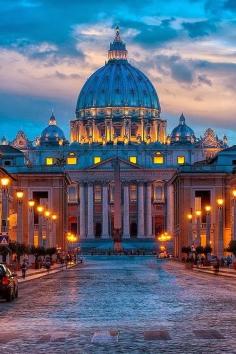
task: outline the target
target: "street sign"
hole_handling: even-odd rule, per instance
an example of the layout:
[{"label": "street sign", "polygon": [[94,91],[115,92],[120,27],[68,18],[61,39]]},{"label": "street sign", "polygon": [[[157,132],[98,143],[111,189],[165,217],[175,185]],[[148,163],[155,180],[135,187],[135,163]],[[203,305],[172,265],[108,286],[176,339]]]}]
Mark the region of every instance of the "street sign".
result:
[{"label": "street sign", "polygon": [[9,237],[5,235],[0,234],[0,245],[8,245],[9,241]]}]

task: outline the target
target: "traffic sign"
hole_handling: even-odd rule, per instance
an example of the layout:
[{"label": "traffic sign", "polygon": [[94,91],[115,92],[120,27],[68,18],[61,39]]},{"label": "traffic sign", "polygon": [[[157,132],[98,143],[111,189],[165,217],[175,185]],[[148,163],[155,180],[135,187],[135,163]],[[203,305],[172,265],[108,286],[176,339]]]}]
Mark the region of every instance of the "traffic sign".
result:
[{"label": "traffic sign", "polygon": [[1,233],[0,238],[0,245],[8,245],[9,241],[9,237],[5,235],[2,235]]}]

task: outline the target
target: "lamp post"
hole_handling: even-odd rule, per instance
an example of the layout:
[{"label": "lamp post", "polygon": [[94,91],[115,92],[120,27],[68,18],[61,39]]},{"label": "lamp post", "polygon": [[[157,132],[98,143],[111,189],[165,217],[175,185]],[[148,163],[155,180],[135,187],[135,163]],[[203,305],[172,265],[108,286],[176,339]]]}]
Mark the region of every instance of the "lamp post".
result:
[{"label": "lamp post", "polygon": [[233,201],[233,223],[232,236],[232,240],[236,240],[236,190],[234,190],[232,191]]},{"label": "lamp post", "polygon": [[23,204],[24,192],[22,191],[18,191],[16,192],[17,204],[17,242],[21,244],[23,243]]},{"label": "lamp post", "polygon": [[37,208],[38,216],[38,244],[41,248],[43,245],[43,222],[42,224],[43,219],[43,215],[44,207],[41,205],[40,204]]},{"label": "lamp post", "polygon": [[189,222],[188,225],[188,244],[189,246],[192,245],[193,240],[192,239],[192,220],[193,216],[192,213],[189,213],[187,216]]},{"label": "lamp post", "polygon": [[201,210],[197,210],[196,213],[196,220],[197,236],[197,244],[198,246],[201,245],[201,214],[202,214]]},{"label": "lamp post", "polygon": [[10,179],[8,178],[1,178],[1,182],[2,200],[2,208],[1,227],[1,232],[4,233],[8,233],[8,226],[9,202],[8,187],[10,183]]},{"label": "lamp post", "polygon": [[224,247],[223,238],[223,209],[224,201],[222,198],[218,198],[217,200],[218,210],[218,221],[217,244],[217,255],[219,258],[223,257],[223,245]]},{"label": "lamp post", "polygon": [[29,241],[29,245],[33,246],[34,244],[34,210],[35,202],[34,200],[30,200],[28,201],[29,211],[29,222],[28,227]]},{"label": "lamp post", "polygon": [[211,207],[212,206],[208,205],[205,207],[206,215],[206,245],[209,246],[210,244],[210,240],[211,224]]}]

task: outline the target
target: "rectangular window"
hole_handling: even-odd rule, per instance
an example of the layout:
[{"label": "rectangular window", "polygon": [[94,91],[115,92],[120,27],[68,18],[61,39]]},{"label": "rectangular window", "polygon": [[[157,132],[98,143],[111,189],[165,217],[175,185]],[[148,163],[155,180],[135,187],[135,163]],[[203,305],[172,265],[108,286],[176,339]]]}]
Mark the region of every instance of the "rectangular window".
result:
[{"label": "rectangular window", "polygon": [[178,156],[177,159],[177,163],[180,164],[184,164],[185,162],[185,157],[183,156]]},{"label": "rectangular window", "polygon": [[68,203],[77,203],[78,201],[78,190],[77,186],[69,186],[68,189]]},{"label": "rectangular window", "polygon": [[95,156],[94,159],[94,164],[100,163],[101,161],[101,157]]},{"label": "rectangular window", "polygon": [[136,164],[137,162],[137,157],[135,156],[130,156],[129,159],[130,162]]},{"label": "rectangular window", "polygon": [[47,157],[46,160],[46,165],[53,165],[54,163],[54,159],[51,157]]},{"label": "rectangular window", "polygon": [[96,185],[94,188],[94,196],[95,202],[101,202],[102,198],[102,190],[100,185]]},{"label": "rectangular window", "polygon": [[130,201],[132,202],[136,202],[137,198],[137,189],[136,185],[130,185]]},{"label": "rectangular window", "polygon": [[153,159],[153,163],[156,164],[163,164],[164,163],[164,159],[163,155],[159,154],[156,154]]},{"label": "rectangular window", "polygon": [[72,156],[71,157],[67,157],[67,165],[76,165],[77,163],[77,158]]}]

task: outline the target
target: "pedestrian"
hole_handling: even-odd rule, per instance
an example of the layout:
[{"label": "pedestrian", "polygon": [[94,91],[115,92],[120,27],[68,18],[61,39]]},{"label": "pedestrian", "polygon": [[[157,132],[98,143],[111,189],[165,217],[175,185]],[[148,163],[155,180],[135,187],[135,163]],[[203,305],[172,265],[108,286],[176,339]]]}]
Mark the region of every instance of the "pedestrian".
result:
[{"label": "pedestrian", "polygon": [[26,264],[25,260],[24,260],[21,267],[22,273],[22,278],[25,279],[26,275],[27,268],[27,264]]},{"label": "pedestrian", "polygon": [[51,263],[50,258],[47,258],[45,262],[45,267],[48,273],[49,273],[51,265]]}]

